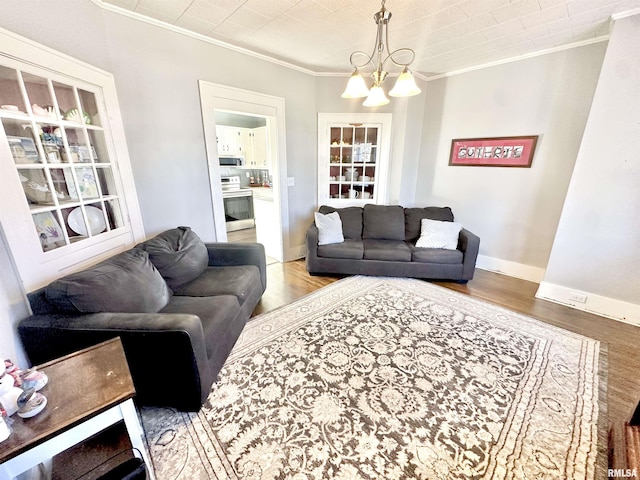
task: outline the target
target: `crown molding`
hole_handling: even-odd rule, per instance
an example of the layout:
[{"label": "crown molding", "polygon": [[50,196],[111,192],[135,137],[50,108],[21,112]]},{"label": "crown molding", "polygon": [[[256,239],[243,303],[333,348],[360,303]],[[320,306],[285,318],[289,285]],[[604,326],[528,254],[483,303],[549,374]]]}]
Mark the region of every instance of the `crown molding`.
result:
[{"label": "crown molding", "polygon": [[612,21],[615,21],[623,18],[640,14],[640,8],[636,8],[629,10],[618,13],[612,14],[611,17]]},{"label": "crown molding", "polygon": [[431,81],[466,73],[491,67],[510,63],[539,56],[545,55],[601,42],[608,41],[610,35],[607,35],[587,40],[548,49],[546,49],[500,60],[470,67],[454,71],[427,77],[427,81]]}]

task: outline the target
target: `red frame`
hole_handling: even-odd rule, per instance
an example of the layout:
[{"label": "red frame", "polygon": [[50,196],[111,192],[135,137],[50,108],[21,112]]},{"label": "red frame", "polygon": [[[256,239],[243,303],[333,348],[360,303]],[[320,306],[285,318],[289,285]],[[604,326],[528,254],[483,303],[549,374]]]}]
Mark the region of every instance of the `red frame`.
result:
[{"label": "red frame", "polygon": [[491,138],[457,139],[452,140],[449,166],[485,166],[530,168],[531,166],[538,136],[497,137]]}]

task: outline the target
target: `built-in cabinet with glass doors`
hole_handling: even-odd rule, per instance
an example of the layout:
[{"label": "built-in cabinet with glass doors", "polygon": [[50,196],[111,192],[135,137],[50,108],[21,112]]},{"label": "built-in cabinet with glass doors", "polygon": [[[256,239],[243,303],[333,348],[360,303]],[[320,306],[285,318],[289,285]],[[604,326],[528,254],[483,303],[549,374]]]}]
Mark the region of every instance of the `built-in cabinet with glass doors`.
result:
[{"label": "built-in cabinet with glass doors", "polygon": [[390,114],[319,114],[319,151],[318,158],[319,166],[318,201],[320,205],[325,204],[337,206],[344,206],[348,204],[385,203],[386,199],[387,173],[390,130]]},{"label": "built-in cabinet with glass doors", "polygon": [[[24,272],[55,260],[55,271],[42,276],[47,277],[65,272],[72,265],[83,263],[77,255],[61,260],[64,256],[99,244],[122,234],[128,234],[127,243],[132,243],[129,212],[135,192],[129,192],[128,203],[122,178],[122,165],[128,158],[116,160],[118,149],[126,153],[126,145],[114,146],[110,125],[103,90],[111,86],[86,82],[73,75],[69,75],[17,58],[0,49],[0,159],[2,170],[3,204],[2,225],[23,278],[32,278],[33,272]],[[102,78],[109,75],[67,60],[75,74],[85,68],[90,76]],[[100,254],[114,247],[108,242],[101,247],[87,249],[85,255]],[[33,55],[41,57],[40,48]],[[12,34],[9,39],[20,43]],[[123,172],[129,173],[127,162]],[[31,280],[24,286],[32,286]],[[127,181],[132,187],[132,178]]]}]

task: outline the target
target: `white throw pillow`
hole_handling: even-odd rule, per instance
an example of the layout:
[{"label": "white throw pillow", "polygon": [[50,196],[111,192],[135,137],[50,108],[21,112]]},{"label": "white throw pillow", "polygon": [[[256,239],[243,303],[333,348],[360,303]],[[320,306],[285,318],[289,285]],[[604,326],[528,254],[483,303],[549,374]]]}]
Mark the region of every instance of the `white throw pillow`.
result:
[{"label": "white throw pillow", "polygon": [[457,249],[459,234],[463,226],[460,223],[444,221],[439,221],[428,219],[422,219],[421,224],[421,235],[416,243],[416,247],[425,248]]},{"label": "white throw pillow", "polygon": [[338,212],[333,212],[325,215],[317,212],[315,212],[315,223],[319,231],[318,245],[324,245],[344,242],[342,223]]}]

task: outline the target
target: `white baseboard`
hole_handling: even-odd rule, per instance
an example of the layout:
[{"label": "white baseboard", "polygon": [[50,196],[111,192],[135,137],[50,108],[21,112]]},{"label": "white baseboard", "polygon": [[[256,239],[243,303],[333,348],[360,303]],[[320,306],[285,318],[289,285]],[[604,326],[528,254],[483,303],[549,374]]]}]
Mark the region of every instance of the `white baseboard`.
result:
[{"label": "white baseboard", "polygon": [[[621,321],[636,326],[640,326],[640,305],[633,304],[626,302],[594,294],[589,292],[585,292],[546,282],[541,282],[535,297],[556,303],[569,306],[576,309],[609,318]],[[584,302],[574,301],[576,296],[584,296],[587,300]]]},{"label": "white baseboard", "polygon": [[476,267],[482,269],[522,279],[537,283],[540,283],[544,277],[545,270],[543,268],[535,267],[518,263],[482,255],[478,255],[476,263]]},{"label": "white baseboard", "polygon": [[291,261],[306,257],[306,244],[295,246],[288,249],[285,261]]}]

